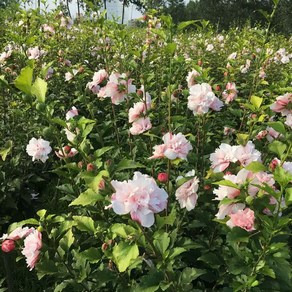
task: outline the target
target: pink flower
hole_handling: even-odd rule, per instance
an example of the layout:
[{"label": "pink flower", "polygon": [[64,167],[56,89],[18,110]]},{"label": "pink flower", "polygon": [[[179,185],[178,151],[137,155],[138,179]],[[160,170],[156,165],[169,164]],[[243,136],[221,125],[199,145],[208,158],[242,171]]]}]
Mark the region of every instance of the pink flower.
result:
[{"label": "pink flower", "polygon": [[2,244],[1,247],[2,251],[8,253],[14,250],[15,248],[15,244],[13,240],[7,239],[9,240],[5,240]]},{"label": "pink flower", "polygon": [[226,225],[232,228],[236,226],[244,229],[249,232],[255,230],[254,225],[255,216],[254,215],[254,211],[248,208],[247,208],[243,210],[238,210],[236,213],[232,214],[229,215],[230,219],[230,220],[226,222]]},{"label": "pink flower", "polygon": [[25,237],[31,233],[34,229],[33,228],[23,227],[25,228],[18,227],[12,231],[8,236],[7,239],[16,240],[21,239]]},{"label": "pink flower", "polygon": [[255,138],[258,140],[262,140],[268,133],[267,130],[263,130],[261,131],[257,134]]},{"label": "pink flower", "polygon": [[52,151],[52,148],[50,146],[50,142],[47,141],[42,139],[43,138],[35,139],[37,138],[32,138],[29,142],[29,143],[26,147],[26,151],[29,156],[32,156],[32,161],[39,160],[40,160],[44,163],[48,158],[48,154]]},{"label": "pink flower", "polygon": [[60,159],[65,158],[67,158],[75,156],[78,152],[75,148],[71,148],[70,146],[64,146],[63,148],[58,151],[55,151],[55,153]]},{"label": "pink flower", "polygon": [[275,183],[275,181],[272,174],[269,174],[265,172],[259,172],[254,174],[253,173],[253,177],[248,187],[248,194],[252,196],[255,196],[260,190],[260,188],[255,185],[257,185],[262,186],[267,185],[273,188]]},{"label": "pink flower", "polygon": [[74,105],[66,114],[66,120],[69,120],[75,116],[79,115],[78,114],[78,110]]},{"label": "pink flower", "polygon": [[55,33],[54,27],[51,26],[47,24],[44,24],[43,26],[43,30],[44,32],[48,32],[52,34],[56,34]]},{"label": "pink flower", "polygon": [[190,95],[188,98],[188,108],[193,111],[194,115],[198,115],[207,113],[210,109],[212,109],[216,111],[220,111],[221,107],[223,106],[223,102],[218,99],[212,91],[212,89],[210,85],[206,83],[201,83],[203,84],[197,84],[190,87]]},{"label": "pink flower", "polygon": [[22,254],[26,257],[26,261],[27,265],[30,269],[30,271],[34,268],[37,261],[38,261],[40,253],[40,249],[42,248],[42,234],[37,230],[35,230],[32,232],[25,238],[24,243],[24,247],[22,251]]},{"label": "pink flower", "polygon": [[237,91],[235,83],[228,82],[226,86],[226,90],[223,91],[222,96],[225,101],[226,104],[228,104],[236,98],[237,96],[238,91]]},{"label": "pink flower", "polygon": [[249,142],[244,146],[241,145],[236,148],[234,155],[239,162],[240,162],[242,166],[246,166],[250,163],[254,161],[262,162],[261,161],[261,153],[255,149],[255,146],[251,141],[247,141]]},{"label": "pink flower", "polygon": [[154,179],[150,177],[139,172],[135,172],[134,175],[133,180],[125,181],[121,182],[117,181],[110,182],[116,191],[113,195],[111,199],[112,203],[111,207],[113,208],[114,212],[120,215],[126,214],[130,213],[132,219],[139,222],[142,226],[147,227],[151,227],[154,223],[154,214],[162,211],[166,208],[168,195],[165,190],[158,187]]},{"label": "pink flower", "polygon": [[197,177],[194,177],[194,178],[186,182],[177,189],[175,195],[176,198],[179,202],[181,208],[185,208],[189,211],[195,208],[197,202],[198,194],[197,195],[199,181]]},{"label": "pink flower", "polygon": [[188,155],[189,151],[193,149],[192,145],[191,144],[185,137],[182,133],[174,134],[170,133],[166,133],[162,138],[166,147],[164,154],[165,157],[171,160],[178,158],[186,160]]},{"label": "pink flower", "polygon": [[271,127],[267,127],[267,135],[266,137],[269,142],[271,142],[275,139],[279,138],[281,135],[280,133],[275,130],[273,130],[275,129]]},{"label": "pink flower", "polygon": [[286,116],[292,113],[291,107],[292,103],[292,93],[286,93],[285,95],[277,97],[276,101],[270,106],[270,109],[275,112],[281,113],[283,115],[281,116]]},{"label": "pink flower", "polygon": [[245,204],[241,203],[238,203],[234,204],[221,204],[219,207],[218,213],[215,215],[217,219],[223,220],[225,217],[235,213],[239,210],[243,210],[245,208]]},{"label": "pink flower", "polygon": [[222,143],[215,151],[215,153],[210,154],[210,159],[212,163],[211,166],[214,172],[221,172],[225,170],[229,165],[232,162],[236,162],[237,160],[234,154],[236,149],[237,149],[237,146],[231,146],[228,144]]},{"label": "pink flower", "polygon": [[166,145],[164,144],[160,144],[162,145],[157,145],[153,147],[154,149],[153,156],[152,156],[148,159],[164,158],[164,153],[166,149]]},{"label": "pink flower", "polygon": [[133,122],[132,127],[130,129],[130,133],[133,135],[138,135],[146,131],[147,131],[152,128],[152,125],[150,120],[148,116],[147,118],[141,118]]},{"label": "pink flower", "polygon": [[74,69],[73,68],[72,73],[70,72],[66,72],[65,75],[65,81],[70,81],[78,72],[78,70]]},{"label": "pink flower", "polygon": [[196,77],[200,76],[200,73],[194,69],[190,72],[189,72],[187,77],[186,80],[188,84],[188,88],[189,88],[194,85],[196,84]]},{"label": "pink flower", "polygon": [[93,81],[96,85],[101,83],[106,79],[108,78],[108,72],[107,74],[106,70],[103,69],[99,70],[100,71],[94,73],[93,80]]},{"label": "pink flower", "polygon": [[129,123],[131,123],[139,118],[141,115],[146,113],[146,109],[145,104],[144,102],[139,102],[134,104],[134,107],[130,108],[129,113]]},{"label": "pink flower", "polygon": [[27,51],[28,58],[31,59],[39,59],[43,54],[44,56],[45,51],[43,50],[39,50],[39,48],[37,47],[32,47],[34,48],[29,48]]}]

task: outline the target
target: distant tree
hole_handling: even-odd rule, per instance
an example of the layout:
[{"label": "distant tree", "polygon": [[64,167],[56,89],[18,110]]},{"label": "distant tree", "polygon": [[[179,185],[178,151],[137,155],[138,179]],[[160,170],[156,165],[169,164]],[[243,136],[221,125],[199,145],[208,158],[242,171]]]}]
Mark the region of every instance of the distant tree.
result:
[{"label": "distant tree", "polygon": [[165,6],[164,11],[166,14],[170,14],[172,17],[174,22],[177,23],[181,22],[186,20],[186,14],[184,0],[167,0],[166,7]]},{"label": "distant tree", "polygon": [[3,8],[1,9],[8,7],[10,5],[16,4],[19,3],[19,0],[0,0],[0,9]]}]

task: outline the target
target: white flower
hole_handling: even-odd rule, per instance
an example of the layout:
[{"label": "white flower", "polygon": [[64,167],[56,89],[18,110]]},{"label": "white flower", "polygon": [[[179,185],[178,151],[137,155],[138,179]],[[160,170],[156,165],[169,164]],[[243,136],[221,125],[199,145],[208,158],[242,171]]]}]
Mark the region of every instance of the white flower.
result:
[{"label": "white flower", "polygon": [[42,139],[43,138],[35,139],[37,138],[32,138],[26,148],[26,152],[27,152],[29,156],[32,156],[32,161],[39,160],[40,160],[44,163],[48,158],[48,154],[52,151],[52,148],[50,146],[50,142],[47,141]]}]

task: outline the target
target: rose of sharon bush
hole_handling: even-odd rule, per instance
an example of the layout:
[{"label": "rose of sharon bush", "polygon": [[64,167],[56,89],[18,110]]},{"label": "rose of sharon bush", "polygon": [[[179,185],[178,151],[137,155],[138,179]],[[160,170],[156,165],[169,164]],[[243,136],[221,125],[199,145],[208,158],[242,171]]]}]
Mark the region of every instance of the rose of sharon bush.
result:
[{"label": "rose of sharon bush", "polygon": [[201,83],[203,84],[197,84],[190,87],[190,95],[188,98],[188,108],[193,111],[194,115],[199,115],[207,113],[210,109],[214,110],[215,111],[220,111],[222,106],[223,106],[223,102],[217,98],[213,92],[212,93],[212,89],[210,85],[206,83]]},{"label": "rose of sharon bush", "polygon": [[182,133],[174,134],[170,133],[166,133],[163,137],[164,144],[154,146],[153,148],[154,148],[153,156],[150,157],[150,159],[157,158],[161,158],[165,157],[171,160],[178,158],[186,160],[188,155],[189,151],[193,149],[192,145],[191,144],[185,137]]},{"label": "rose of sharon bush", "polygon": [[41,247],[42,249],[42,235],[39,231],[35,229],[25,238],[24,243],[24,247],[22,251],[22,254],[26,257],[26,261],[27,265],[30,269],[30,272],[35,266],[35,265],[39,258],[40,252]]},{"label": "rose of sharon bush", "polygon": [[120,182],[115,180],[111,182],[112,185],[116,191],[112,196],[111,199],[112,204],[111,205],[115,213],[121,215],[130,213],[132,219],[138,222],[145,227],[151,227],[154,223],[154,214],[162,211],[166,208],[168,195],[164,189],[158,187],[154,179],[150,177],[139,172],[135,172],[132,180]]},{"label": "rose of sharon bush", "polygon": [[26,151],[29,156],[32,156],[32,161],[39,160],[40,160],[44,163],[48,158],[48,154],[52,151],[52,148],[50,146],[50,142],[47,141],[42,139],[43,138],[35,139],[37,138],[32,138],[26,148]]}]

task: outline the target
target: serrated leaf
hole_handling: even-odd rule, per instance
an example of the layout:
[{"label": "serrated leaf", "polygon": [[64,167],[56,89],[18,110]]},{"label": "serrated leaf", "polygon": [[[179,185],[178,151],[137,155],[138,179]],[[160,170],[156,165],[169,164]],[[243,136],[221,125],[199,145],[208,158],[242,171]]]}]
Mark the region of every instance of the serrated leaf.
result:
[{"label": "serrated leaf", "polygon": [[272,142],[272,143],[268,145],[269,150],[274,153],[278,155],[281,159],[281,157],[285,151],[287,147],[284,143],[280,141],[275,140],[273,141]]},{"label": "serrated leaf", "polygon": [[139,255],[139,250],[137,245],[135,244],[130,244],[126,242],[120,242],[118,245],[114,246],[113,251],[113,260],[117,266],[119,271],[120,272],[124,272],[130,265]]},{"label": "serrated leaf", "polygon": [[38,102],[43,103],[45,102],[47,89],[47,82],[44,80],[38,77],[35,81],[31,88],[31,93],[37,98]]},{"label": "serrated leaf", "polygon": [[133,227],[129,225],[118,223],[117,223],[113,225],[112,224],[111,231],[121,237],[126,239],[133,235],[139,234],[139,231]]},{"label": "serrated leaf", "polygon": [[261,171],[265,171],[267,170],[266,165],[265,167],[262,163],[255,161],[252,162],[245,167],[245,169],[250,171],[254,173],[260,172]]},{"label": "serrated leaf", "polygon": [[32,81],[33,75],[33,68],[32,68],[28,66],[22,69],[19,76],[15,79],[14,84],[16,88],[27,94],[31,94]]},{"label": "serrated leaf", "polygon": [[117,166],[115,171],[121,171],[127,169],[146,168],[144,167],[147,167],[142,164],[135,162],[131,160],[125,159],[124,159],[120,161]]},{"label": "serrated leaf", "polygon": [[62,238],[59,243],[59,245],[66,253],[69,250],[71,246],[74,242],[74,234],[73,236],[72,228],[70,228]]},{"label": "serrated leaf", "polygon": [[94,225],[94,222],[92,218],[87,216],[73,216],[73,221],[77,223],[76,227],[80,230],[82,231],[86,231],[93,234],[95,233],[96,229]]},{"label": "serrated leaf", "polygon": [[68,205],[70,206],[74,206],[78,205],[85,206],[92,204],[96,202],[104,199],[103,196],[102,196],[91,189],[87,189],[86,191],[82,193],[74,200]]},{"label": "serrated leaf", "polygon": [[165,252],[169,246],[170,242],[170,238],[168,234],[169,233],[158,231],[156,233],[155,231],[153,243],[154,245],[163,257],[165,256]]}]

